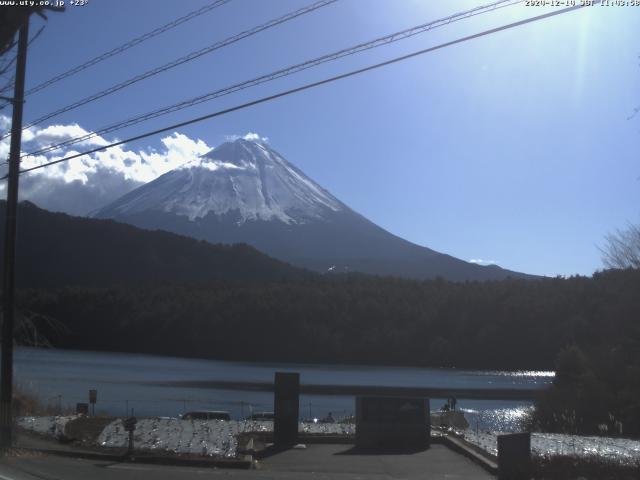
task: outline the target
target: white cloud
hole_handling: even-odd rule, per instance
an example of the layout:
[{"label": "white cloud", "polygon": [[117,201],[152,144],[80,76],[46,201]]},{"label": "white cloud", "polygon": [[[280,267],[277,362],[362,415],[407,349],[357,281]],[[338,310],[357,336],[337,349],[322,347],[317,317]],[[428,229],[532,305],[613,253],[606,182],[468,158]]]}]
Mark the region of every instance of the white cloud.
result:
[{"label": "white cloud", "polygon": [[9,143],[8,138],[4,140],[0,141],[0,161],[4,161],[8,158],[9,154],[10,146],[9,148]]},{"label": "white cloud", "polygon": [[[213,149],[202,140],[190,138],[183,134],[176,132],[161,139],[162,148],[157,151],[152,149],[130,149],[126,144],[36,170],[21,177],[21,199],[27,199],[47,209],[63,211],[74,214],[85,214],[102,206],[142,184],[150,181],[169,171],[191,162],[197,161],[199,157]],[[54,125],[44,128],[33,127],[23,132],[23,152],[33,151],[48,145],[85,135],[90,132],[76,124],[66,125]],[[22,158],[23,169],[36,166],[73,155],[89,147],[106,145],[110,143],[99,135],[66,148],[46,154]],[[0,141],[0,159],[6,159],[9,151],[9,138]],[[0,126],[10,123],[7,116],[0,115]],[[1,184],[0,190],[4,191],[5,185]]]},{"label": "white cloud", "polygon": [[[88,136],[91,132],[84,129],[77,124],[72,124],[68,125],[52,125],[40,130],[37,126],[28,128],[23,134],[24,141],[32,141],[37,143],[39,147],[42,147],[66,141],[75,138]],[[98,134],[90,138],[83,140],[74,145],[85,146],[101,146],[110,143]],[[30,140],[26,136],[31,136]]]},{"label": "white cloud", "polygon": [[[130,150],[124,145],[114,147],[89,155],[77,158],[34,171],[30,174],[48,178],[63,178],[66,182],[79,181],[85,183],[89,181],[89,177],[100,170],[105,170],[121,174],[124,179],[142,183],[148,182],[169,171],[196,159],[212,149],[203,141],[198,139],[194,140],[175,131],[172,135],[160,139],[165,148],[161,151]],[[22,164],[24,168],[28,168],[77,154],[80,150],[66,150],[63,154],[30,156],[23,159]]]},{"label": "white cloud", "polygon": [[243,138],[248,141],[261,141],[267,143],[268,143],[268,137],[262,137],[258,134],[254,132],[248,132]]},{"label": "white cloud", "polygon": [[260,141],[268,144],[269,138],[267,137],[261,137],[258,133],[252,132],[248,132],[243,136],[235,134],[225,135],[225,140],[231,142],[241,138],[248,141]]},{"label": "white cloud", "polygon": [[473,263],[481,265],[497,265],[498,263],[498,261],[494,260],[488,260],[477,258],[479,259],[469,259],[468,261],[471,263]]},{"label": "white cloud", "polygon": [[[49,145],[56,144],[72,139],[92,135],[92,133],[74,123],[69,125],[56,124],[43,128],[36,126],[30,127],[22,131],[22,140],[27,146],[26,151],[33,151]],[[83,140],[75,144],[79,146],[101,146],[110,143],[99,135],[94,135],[89,138]],[[10,120],[8,116],[0,115],[0,129],[7,131],[10,127]],[[3,143],[9,140],[5,139]]]},{"label": "white cloud", "polygon": [[[29,200],[44,208],[79,215],[84,215],[105,205],[139,186],[152,180],[173,169],[191,166],[212,149],[204,140],[191,138],[177,131],[161,139],[162,148],[156,149],[142,147],[138,149],[122,145],[36,170],[20,177],[20,200]],[[52,125],[42,128],[35,126],[23,131],[23,152],[31,152],[75,138],[89,136],[91,132],[74,123]],[[21,163],[23,168],[29,168],[74,155],[87,149],[106,145],[113,141],[97,135],[62,149],[39,155],[24,157]],[[268,142],[268,138],[251,131],[243,136],[235,135],[226,136],[227,142],[242,138],[251,141]],[[208,159],[201,166],[211,169],[244,167]],[[0,141],[0,163],[9,155],[9,138]],[[0,130],[7,130],[10,126],[10,118],[0,114]],[[0,166],[0,176],[6,172],[6,166]],[[0,192],[4,192],[5,184],[0,182]]]}]

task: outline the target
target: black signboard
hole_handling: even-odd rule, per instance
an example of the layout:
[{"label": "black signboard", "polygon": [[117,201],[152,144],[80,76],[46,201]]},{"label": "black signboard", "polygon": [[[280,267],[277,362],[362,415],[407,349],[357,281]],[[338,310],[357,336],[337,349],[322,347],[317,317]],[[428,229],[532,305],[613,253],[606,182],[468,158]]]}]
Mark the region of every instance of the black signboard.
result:
[{"label": "black signboard", "polygon": [[362,399],[362,420],[366,422],[402,424],[424,423],[425,411],[425,404],[423,400],[411,398],[366,397]]},{"label": "black signboard", "polygon": [[424,398],[404,397],[356,397],[356,444],[357,448],[373,449],[410,450],[428,448],[430,443],[430,431],[429,400]]},{"label": "black signboard", "polygon": [[275,372],[274,399],[274,443],[277,445],[292,445],[297,443],[298,435],[299,403],[299,390],[300,378],[299,373],[291,373]]},{"label": "black signboard", "polygon": [[135,427],[137,423],[137,419],[134,417],[130,417],[126,419],[123,421],[125,431],[131,431],[135,430]]},{"label": "black signboard", "polygon": [[499,480],[527,480],[531,478],[531,437],[530,433],[519,433],[515,434],[506,434],[497,436],[498,450],[498,476]]}]

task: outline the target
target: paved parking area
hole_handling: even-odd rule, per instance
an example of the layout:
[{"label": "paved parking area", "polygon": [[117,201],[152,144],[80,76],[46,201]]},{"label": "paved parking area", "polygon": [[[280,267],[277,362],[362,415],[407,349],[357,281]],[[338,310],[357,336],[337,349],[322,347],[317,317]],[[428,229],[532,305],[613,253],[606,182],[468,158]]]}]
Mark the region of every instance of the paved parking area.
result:
[{"label": "paved parking area", "polygon": [[354,453],[351,445],[328,445],[314,444],[307,445],[305,449],[294,449],[281,452],[260,461],[260,469],[269,472],[295,472],[302,475],[306,474],[324,478],[411,479],[490,479],[495,478],[481,467],[465,457],[452,451],[443,445],[432,445],[430,449],[410,454],[366,454]]},{"label": "paved parking area", "polygon": [[379,480],[412,479],[445,480],[490,479],[494,477],[467,458],[452,451],[442,445],[434,445],[428,450],[410,454],[353,454],[351,445],[321,445],[313,444],[304,449],[295,449],[283,451],[264,458],[254,470],[239,470],[204,467],[183,467],[72,458],[55,455],[31,454],[0,458],[0,480],[145,480],[201,480],[205,478],[227,478],[231,480],[295,480],[358,480],[362,479]]}]

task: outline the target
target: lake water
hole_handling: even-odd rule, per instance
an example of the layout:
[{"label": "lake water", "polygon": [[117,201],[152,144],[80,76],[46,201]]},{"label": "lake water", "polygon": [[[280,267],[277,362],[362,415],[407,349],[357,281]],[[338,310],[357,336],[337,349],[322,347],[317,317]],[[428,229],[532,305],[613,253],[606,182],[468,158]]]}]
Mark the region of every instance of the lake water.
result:
[{"label": "lake water", "polygon": [[[553,372],[520,372],[476,371],[453,369],[393,367],[234,362],[131,354],[30,348],[20,347],[15,350],[14,383],[21,389],[36,395],[44,402],[56,407],[75,409],[75,403],[88,401],[88,389],[98,389],[96,413],[122,416],[134,410],[136,416],[175,416],[190,410],[227,410],[235,418],[240,418],[254,411],[273,411],[273,394],[268,392],[209,389],[174,386],[157,386],[152,383],[190,381],[223,381],[272,382],[275,371],[300,372],[301,383],[312,384],[402,386],[473,388],[544,388],[553,381]],[[458,405],[463,410],[472,428],[507,431],[517,429],[519,421],[530,404],[520,401],[459,400]],[[300,412],[302,418],[321,418],[332,412],[334,418],[354,414],[354,398],[345,396],[301,395]],[[431,399],[431,408],[436,409],[445,402],[441,399]]]}]

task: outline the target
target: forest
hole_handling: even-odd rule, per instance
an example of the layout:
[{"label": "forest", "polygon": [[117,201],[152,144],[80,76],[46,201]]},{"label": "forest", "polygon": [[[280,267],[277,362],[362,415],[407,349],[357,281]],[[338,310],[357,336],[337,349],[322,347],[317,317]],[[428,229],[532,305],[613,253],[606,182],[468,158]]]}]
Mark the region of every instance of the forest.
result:
[{"label": "forest", "polygon": [[540,398],[531,421],[539,429],[564,432],[640,434],[640,268],[606,270],[588,277],[517,279],[483,282],[453,282],[440,278],[424,281],[356,274],[317,274],[275,260],[246,245],[214,245],[165,232],[146,231],[112,221],[81,218],[46,211],[26,202],[20,205],[17,254],[18,308],[22,326],[36,327],[19,329],[19,339],[32,345],[46,339],[57,348],[132,352],[236,360],[399,365],[511,370],[556,370],[555,385]]},{"label": "forest", "polygon": [[629,433],[638,432],[640,417],[640,270],[629,269],[598,272],[591,278],[584,277],[456,283],[443,280],[417,281],[355,274],[331,276],[311,275],[293,280],[259,282],[217,280],[206,283],[40,289],[24,289],[19,294],[20,311],[40,326],[40,334],[50,339],[56,347],[146,353],[234,360],[436,366],[477,369],[526,370],[557,369],[555,385],[539,402],[535,424],[546,430],[597,433],[606,425],[613,430],[619,421]]},{"label": "forest", "polygon": [[566,346],[575,345],[588,350],[615,345],[626,351],[638,346],[638,319],[640,315],[640,271],[630,270],[596,273],[593,278],[579,277],[551,279],[456,283],[443,280],[417,281],[360,275],[316,276],[281,282],[242,282],[214,281],[207,283],[122,286],[100,288],[80,287],[21,290],[18,300],[23,310],[52,318],[64,326],[63,333],[46,332],[58,347],[126,351],[232,359],[411,365],[501,369],[554,369],[557,354]]}]

